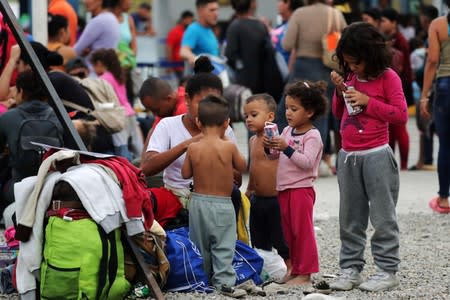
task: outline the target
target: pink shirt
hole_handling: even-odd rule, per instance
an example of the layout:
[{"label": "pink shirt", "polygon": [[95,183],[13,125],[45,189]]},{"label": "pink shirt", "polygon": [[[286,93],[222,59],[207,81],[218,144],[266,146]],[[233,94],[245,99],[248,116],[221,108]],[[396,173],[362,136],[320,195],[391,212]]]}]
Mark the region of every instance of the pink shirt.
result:
[{"label": "pink shirt", "polygon": [[314,128],[302,134],[295,134],[292,127],[287,126],[283,131],[281,135],[286,141],[290,147],[280,154],[279,162],[277,170],[277,190],[282,191],[288,189],[297,188],[312,187],[314,181],[318,175],[318,170],[322,155],[323,146],[319,130]]},{"label": "pink shirt", "polygon": [[347,111],[343,98],[334,95],[332,105],[333,113],[337,119],[341,119],[341,126],[340,131],[342,138],[342,146],[345,151],[355,151],[366,150],[388,144],[389,138],[388,127],[389,123],[396,124],[405,124],[408,118],[407,105],[403,91],[401,81],[396,72],[391,69],[387,69],[384,73],[374,80],[366,81],[358,80],[353,74],[346,83],[349,86],[354,86],[355,89],[369,96],[369,101],[367,106],[362,113],[354,116],[350,116]]},{"label": "pink shirt", "polygon": [[119,100],[119,102],[125,110],[127,116],[130,116],[135,114],[135,113],[128,100],[126,90],[125,84],[120,84],[115,78],[112,73],[111,73],[107,71],[100,76],[100,78],[110,83],[114,90]]},{"label": "pink shirt", "polygon": [[6,112],[8,111],[8,109],[4,104],[0,102],[0,115],[1,115]]}]

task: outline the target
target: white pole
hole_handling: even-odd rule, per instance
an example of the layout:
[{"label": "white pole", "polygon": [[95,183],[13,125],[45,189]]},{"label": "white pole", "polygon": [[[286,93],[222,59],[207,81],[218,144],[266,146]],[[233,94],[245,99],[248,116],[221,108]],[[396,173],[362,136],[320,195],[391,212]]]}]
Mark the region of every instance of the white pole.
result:
[{"label": "white pole", "polygon": [[48,42],[48,29],[47,31],[48,26],[47,9],[48,11],[47,1],[43,0],[33,0],[31,8],[32,12],[32,35],[34,40],[41,43],[46,46]]}]

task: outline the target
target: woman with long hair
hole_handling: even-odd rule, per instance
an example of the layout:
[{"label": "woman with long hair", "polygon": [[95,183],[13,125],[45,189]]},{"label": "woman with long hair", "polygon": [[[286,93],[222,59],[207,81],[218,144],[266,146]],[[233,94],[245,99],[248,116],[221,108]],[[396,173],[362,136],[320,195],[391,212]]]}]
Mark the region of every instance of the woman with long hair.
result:
[{"label": "woman with long hair", "polygon": [[[436,130],[439,140],[438,167],[438,173],[439,187],[438,196],[431,199],[429,203],[431,209],[439,213],[450,213],[449,201],[450,177],[450,13],[445,16],[439,17],[431,22],[428,33],[429,39],[429,44],[423,84],[422,95],[420,102],[420,110],[423,117],[430,118],[430,114],[428,110],[430,107],[430,101],[429,96],[435,77],[435,96],[433,100],[433,116]],[[450,0],[445,0],[446,5],[450,8]]]}]

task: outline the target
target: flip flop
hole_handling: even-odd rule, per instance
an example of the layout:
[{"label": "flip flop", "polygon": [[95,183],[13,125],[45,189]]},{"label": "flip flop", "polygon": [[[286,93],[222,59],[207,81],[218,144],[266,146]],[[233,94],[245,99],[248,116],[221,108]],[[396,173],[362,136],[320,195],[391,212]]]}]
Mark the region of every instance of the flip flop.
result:
[{"label": "flip flop", "polygon": [[429,202],[429,207],[434,211],[441,214],[446,214],[450,213],[450,208],[448,207],[443,207],[439,206],[439,197],[433,197]]}]

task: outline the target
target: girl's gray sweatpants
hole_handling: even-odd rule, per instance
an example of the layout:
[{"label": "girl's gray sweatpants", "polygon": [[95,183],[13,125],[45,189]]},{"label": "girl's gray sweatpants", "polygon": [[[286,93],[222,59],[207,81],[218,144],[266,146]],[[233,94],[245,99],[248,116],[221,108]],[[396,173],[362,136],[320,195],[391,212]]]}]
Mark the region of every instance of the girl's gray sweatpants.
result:
[{"label": "girl's gray sweatpants", "polygon": [[364,254],[366,243],[366,231],[369,219],[375,231],[371,238],[371,250],[375,263],[381,270],[394,273],[398,271],[399,260],[399,231],[396,214],[396,207],[399,191],[399,175],[398,166],[391,148],[387,145],[366,151],[348,152],[341,150],[338,155],[337,172],[340,194],[340,210],[339,214],[341,246],[340,257],[340,265],[341,269],[353,267],[361,271],[365,265]]}]

